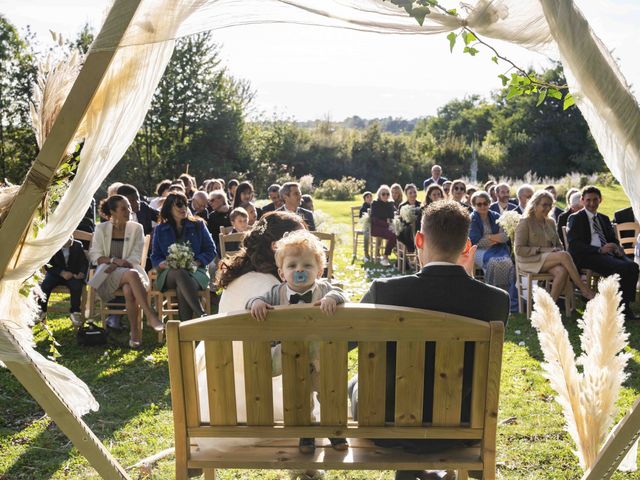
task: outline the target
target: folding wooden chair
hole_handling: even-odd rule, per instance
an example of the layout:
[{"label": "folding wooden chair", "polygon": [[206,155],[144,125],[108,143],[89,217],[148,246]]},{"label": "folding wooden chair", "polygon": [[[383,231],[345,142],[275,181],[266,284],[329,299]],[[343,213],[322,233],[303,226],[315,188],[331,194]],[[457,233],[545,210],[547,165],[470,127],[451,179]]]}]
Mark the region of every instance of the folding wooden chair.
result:
[{"label": "folding wooden chair", "polygon": [[331,233],[317,232],[310,232],[319,239],[323,244],[325,248],[325,252],[327,259],[326,276],[330,281],[333,277],[333,262],[335,250],[335,234]]},{"label": "folding wooden chair", "polygon": [[[162,291],[156,289],[157,271],[154,269],[149,272],[151,287],[150,295],[154,300],[155,308],[160,319],[163,321],[166,315],[167,320],[172,320],[179,319],[178,312],[178,303],[177,292],[173,289]],[[211,302],[210,291],[208,288],[203,290],[198,290],[198,295],[202,303],[203,309],[207,314],[211,314]],[[164,332],[159,332],[158,337],[160,342]]]},{"label": "folding wooden chair", "polygon": [[624,251],[625,255],[633,258],[635,254],[635,249],[638,235],[640,232],[640,224],[637,222],[628,222],[617,224],[615,224],[617,238]]},{"label": "folding wooden chair", "polygon": [[[580,269],[581,276],[585,277],[585,282],[588,287],[597,292],[597,286],[600,276],[591,269]],[[568,250],[567,226],[562,226],[562,232],[564,241],[564,245],[566,245],[566,249]]]},{"label": "folding wooden chair", "polygon": [[[553,275],[546,273],[533,273],[525,272],[520,270],[518,262],[515,262],[516,270],[516,283],[518,295],[518,307],[520,313],[524,313],[523,300],[526,294],[526,310],[527,320],[531,317],[533,297],[532,290],[535,282],[537,283],[544,282],[544,286],[547,291],[550,291],[553,279]],[[565,312],[568,317],[573,309],[573,289],[569,287],[565,293]]]},{"label": "folding wooden chair", "polygon": [[361,207],[355,206],[351,208],[352,235],[353,255],[353,259],[357,258],[357,254],[358,248],[361,244],[363,247],[364,253],[366,257],[369,257],[369,246],[366,238],[364,229],[361,229],[359,212]]},{"label": "folding wooden chair", "polygon": [[222,234],[222,229],[226,227],[221,227],[221,233],[219,237],[220,249],[220,258],[223,259],[229,253],[234,253],[238,251],[245,236],[245,232]]}]

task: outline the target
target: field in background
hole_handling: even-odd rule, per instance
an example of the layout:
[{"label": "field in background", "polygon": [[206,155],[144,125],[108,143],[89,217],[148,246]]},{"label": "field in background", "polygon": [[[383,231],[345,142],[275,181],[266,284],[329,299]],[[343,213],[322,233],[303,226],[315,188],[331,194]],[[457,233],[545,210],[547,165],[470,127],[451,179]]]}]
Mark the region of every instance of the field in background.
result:
[{"label": "field in background", "polygon": [[[48,322],[60,344],[60,362],[70,368],[89,385],[101,406],[100,411],[84,417],[88,424],[122,464],[126,467],[173,444],[173,431],[167,365],[166,346],[157,344],[154,335],[146,328],[141,352],[126,349],[127,333],[114,337],[109,348],[78,348],[68,317],[60,313]],[[513,315],[507,325],[504,353],[498,435],[498,479],[547,479],[578,480],[581,475],[570,438],[564,430],[562,414],[540,369],[542,356],[535,332],[523,315]],[[83,479],[99,477],[6,369],[0,372],[0,480]],[[338,247],[336,258],[336,275],[356,302],[374,278],[398,273],[373,263],[352,262],[350,233]],[[640,324],[629,324],[631,360],[628,369],[630,376],[625,385],[620,402],[620,417],[640,394]],[[351,202],[315,201],[315,206],[329,216],[331,225],[348,225],[346,231],[350,232],[350,206],[362,204],[359,198]],[[288,478],[285,471],[258,471],[222,470],[221,479],[270,479]],[[613,211],[629,204],[620,187],[603,189],[604,200],[602,211],[611,216]],[[393,479],[392,472],[332,472],[327,473],[327,479]],[[138,471],[131,471],[132,478],[173,479],[173,460],[169,458],[160,462],[149,476],[138,476]],[[37,347],[44,355],[48,352],[49,341],[41,327],[35,327]],[[566,321],[571,342],[577,349],[580,335],[575,317]],[[640,472],[628,474],[615,473],[613,479],[640,479]],[[54,300],[63,301],[59,295]]]}]

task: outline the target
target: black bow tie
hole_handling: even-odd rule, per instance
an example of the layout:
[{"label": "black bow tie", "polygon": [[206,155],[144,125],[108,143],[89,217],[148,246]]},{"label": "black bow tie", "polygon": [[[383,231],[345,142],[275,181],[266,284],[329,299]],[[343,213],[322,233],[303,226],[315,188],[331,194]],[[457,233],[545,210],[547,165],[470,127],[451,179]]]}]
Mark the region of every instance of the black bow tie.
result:
[{"label": "black bow tie", "polygon": [[312,298],[313,292],[310,290],[303,294],[297,294],[290,295],[289,299],[289,303],[292,304],[296,304],[301,302],[304,303],[310,303],[312,302]]}]

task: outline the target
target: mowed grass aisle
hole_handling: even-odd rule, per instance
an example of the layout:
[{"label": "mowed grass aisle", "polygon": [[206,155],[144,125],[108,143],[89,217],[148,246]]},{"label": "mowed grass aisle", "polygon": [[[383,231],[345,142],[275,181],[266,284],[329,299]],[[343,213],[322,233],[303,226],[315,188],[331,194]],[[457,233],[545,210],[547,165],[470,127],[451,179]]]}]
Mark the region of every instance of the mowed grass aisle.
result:
[{"label": "mowed grass aisle", "polygon": [[[172,445],[173,433],[167,364],[166,346],[157,344],[149,329],[145,330],[144,347],[140,352],[126,349],[127,332],[115,337],[109,347],[78,348],[68,317],[61,314],[48,322],[60,344],[61,361],[89,385],[101,406],[100,411],[84,417],[91,428],[125,467]],[[576,457],[572,453],[573,444],[563,427],[563,417],[540,367],[542,356],[535,332],[523,315],[513,315],[507,326],[503,361],[498,436],[498,479],[579,479],[581,474]],[[0,480],[77,479],[98,478],[93,470],[7,370],[1,369],[0,377]],[[398,273],[372,264],[351,263],[349,207],[356,202],[328,202],[315,200],[316,208],[328,215],[327,221],[334,230],[348,232],[338,249],[335,264],[336,277],[342,281],[355,302],[359,300],[372,278]],[[640,323],[627,325],[630,334],[630,350],[633,356],[628,368],[629,375],[619,403],[621,417],[640,393]],[[221,470],[221,479],[266,479],[289,478],[285,471]],[[132,478],[173,479],[173,458],[167,458],[159,463],[148,476],[132,469]],[[327,479],[392,479],[392,472],[349,472],[329,471]],[[606,189],[603,212],[611,215],[614,210],[623,206],[619,189]],[[45,354],[49,351],[49,341],[41,327],[35,327],[38,350]],[[579,346],[579,332],[575,317],[565,322],[575,349]],[[640,479],[640,472],[630,474],[616,473],[613,479]]]}]

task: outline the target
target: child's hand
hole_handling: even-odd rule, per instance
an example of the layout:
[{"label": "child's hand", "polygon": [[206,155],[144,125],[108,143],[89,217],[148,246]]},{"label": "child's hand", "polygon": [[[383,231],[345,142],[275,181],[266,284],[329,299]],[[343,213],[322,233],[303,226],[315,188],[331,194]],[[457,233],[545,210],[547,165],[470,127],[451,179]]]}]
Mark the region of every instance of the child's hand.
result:
[{"label": "child's hand", "polygon": [[267,311],[274,308],[272,306],[262,300],[258,299],[251,304],[251,314],[253,318],[259,321],[263,321],[266,320]]},{"label": "child's hand", "polygon": [[320,305],[321,311],[327,315],[332,315],[336,313],[337,302],[334,298],[330,297],[324,297],[313,305]]}]

